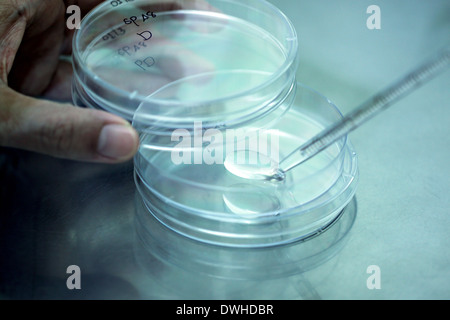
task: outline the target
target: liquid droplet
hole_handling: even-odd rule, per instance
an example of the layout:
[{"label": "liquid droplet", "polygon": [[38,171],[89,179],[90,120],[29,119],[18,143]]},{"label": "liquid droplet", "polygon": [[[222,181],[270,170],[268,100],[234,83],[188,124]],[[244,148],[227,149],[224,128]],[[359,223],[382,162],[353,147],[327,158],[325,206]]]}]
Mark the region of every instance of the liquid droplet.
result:
[{"label": "liquid droplet", "polygon": [[269,157],[268,156],[258,152],[247,150],[241,150],[228,154],[226,157],[224,163],[225,168],[231,173],[237,176],[245,179],[256,180],[281,181],[285,179],[285,172],[279,168],[278,162]]}]

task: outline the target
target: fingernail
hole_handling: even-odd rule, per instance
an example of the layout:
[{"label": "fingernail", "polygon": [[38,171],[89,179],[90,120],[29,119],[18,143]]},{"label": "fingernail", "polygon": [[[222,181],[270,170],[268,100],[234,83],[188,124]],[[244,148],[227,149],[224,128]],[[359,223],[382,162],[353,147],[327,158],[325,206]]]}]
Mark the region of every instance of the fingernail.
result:
[{"label": "fingernail", "polygon": [[97,147],[97,152],[102,156],[118,160],[126,158],[130,158],[133,154],[136,148],[137,140],[137,134],[131,126],[116,124],[111,124],[103,127],[99,136]]}]

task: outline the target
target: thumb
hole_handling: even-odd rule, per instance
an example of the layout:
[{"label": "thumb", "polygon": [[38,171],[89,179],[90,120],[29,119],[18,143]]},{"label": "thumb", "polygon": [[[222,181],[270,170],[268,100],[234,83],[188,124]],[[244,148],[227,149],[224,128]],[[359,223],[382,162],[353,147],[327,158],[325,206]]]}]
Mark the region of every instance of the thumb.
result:
[{"label": "thumb", "polygon": [[7,87],[1,87],[0,92],[0,145],[28,150],[68,159],[96,162],[114,163],[129,160],[137,150],[139,142],[139,136],[127,121],[117,116],[103,111],[79,108],[68,104],[62,104],[44,100],[35,99],[18,93]]}]

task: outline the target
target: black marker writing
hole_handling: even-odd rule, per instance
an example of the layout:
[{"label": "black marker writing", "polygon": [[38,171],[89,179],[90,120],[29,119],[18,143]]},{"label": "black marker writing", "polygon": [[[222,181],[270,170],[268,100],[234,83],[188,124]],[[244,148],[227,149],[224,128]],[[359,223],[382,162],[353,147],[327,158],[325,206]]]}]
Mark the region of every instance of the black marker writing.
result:
[{"label": "black marker writing", "polygon": [[[132,17],[122,19],[126,25],[134,23],[136,26],[139,26],[138,22],[137,24],[138,18],[138,16],[130,16]],[[148,19],[152,17],[152,18],[156,18],[156,16],[154,12],[149,11],[145,13],[143,13],[141,14],[142,22],[144,22]]]},{"label": "black marker writing", "polygon": [[124,55],[129,56],[133,55],[143,47],[147,47],[147,45],[143,42],[141,41],[136,43],[131,46],[124,46],[119,49],[118,50],[117,52],[119,55],[126,56]]},{"label": "black marker writing", "polygon": [[144,70],[146,70],[146,68],[148,68],[154,65],[155,61],[154,58],[149,56],[149,57],[146,58],[142,60],[136,60],[135,63],[138,67]]},{"label": "black marker writing", "polygon": [[124,3],[131,2],[135,1],[133,0],[112,0],[114,1],[110,1],[110,4],[112,7],[116,7]]},{"label": "black marker writing", "polygon": [[144,31],[136,34],[138,35],[144,39],[144,41],[148,40],[152,37],[152,33],[150,31],[146,30],[147,31]]},{"label": "black marker writing", "polygon": [[115,39],[115,38],[125,34],[126,32],[124,28],[120,27],[116,29],[114,29],[110,31],[104,35],[103,35],[102,39],[105,41],[111,39]]}]

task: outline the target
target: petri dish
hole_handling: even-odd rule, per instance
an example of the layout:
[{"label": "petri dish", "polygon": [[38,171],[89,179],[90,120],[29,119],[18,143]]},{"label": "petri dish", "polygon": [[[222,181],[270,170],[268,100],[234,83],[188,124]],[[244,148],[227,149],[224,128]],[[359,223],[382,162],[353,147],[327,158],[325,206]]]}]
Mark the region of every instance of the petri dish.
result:
[{"label": "petri dish", "polygon": [[[211,245],[190,239],[168,229],[149,214],[141,197],[137,193],[136,200],[137,213],[135,217],[135,227],[138,238],[135,244],[135,256],[137,261],[146,274],[151,275],[157,280],[180,293],[185,288],[182,298],[192,296],[193,292],[197,294],[205,294],[199,287],[205,287],[207,297],[214,297],[218,294],[214,290],[219,279],[224,282],[219,284],[224,292],[236,293],[242,291],[242,281],[255,281],[259,284],[270,279],[278,279],[283,285],[283,292],[292,282],[292,276],[307,272],[320,266],[334,257],[343,247],[348,239],[357,215],[357,205],[355,196],[350,202],[336,217],[331,223],[314,235],[306,239],[285,245],[260,248],[256,250],[252,248],[237,248]],[[273,299],[279,294],[270,290]],[[234,285],[232,281],[238,281]]]},{"label": "petri dish", "polygon": [[[135,159],[136,184],[147,212],[168,228],[191,239],[215,245],[234,247],[268,247],[292,243],[309,238],[333,222],[354,196],[358,179],[357,156],[346,136],[307,162],[287,172],[285,180],[278,182],[243,179],[228,171],[223,161],[231,151],[255,145],[254,140],[261,141],[263,137],[269,142],[265,147],[276,155],[281,158],[342,116],[336,106],[325,97],[304,85],[297,83],[293,103],[282,114],[272,113],[265,117],[275,117],[277,121],[267,122],[261,128],[258,120],[242,125],[238,128],[215,130],[216,138],[210,139],[207,130],[198,130],[199,135],[193,137],[188,129],[180,139],[166,140],[157,135],[145,133],[141,134],[141,147]],[[230,130],[238,139],[232,139],[231,149],[228,140]],[[139,116],[133,124],[144,127]],[[211,161],[211,154],[215,154],[215,161]],[[203,139],[196,144],[197,137]],[[162,141],[168,142],[163,148]]]},{"label": "petri dish", "polygon": [[193,0],[189,1],[169,0],[122,0],[118,1],[106,1],[86,15],[75,34],[73,42],[73,62],[74,66],[73,99],[75,104],[106,110],[132,120],[135,112],[140,107],[146,109],[147,122],[155,124],[159,132],[169,129],[187,127],[193,119],[203,121],[205,126],[229,125],[244,122],[278,107],[285,99],[294,84],[297,64],[297,38],[295,30],[287,17],[270,3],[260,0],[239,1],[229,0]]},{"label": "petri dish", "polygon": [[351,143],[343,138],[303,165],[290,171],[283,180],[276,183],[243,179],[229,172],[224,165],[225,156],[232,154],[246,154],[251,161],[254,148],[271,158],[280,159],[318,132],[342,116],[334,104],[315,91],[297,82],[295,76],[298,64],[298,44],[296,31],[286,15],[273,5],[263,0],[194,0],[190,1],[148,0],[118,0],[104,2],[85,16],[73,38],[73,99],[76,104],[108,111],[126,117],[140,133],[140,148],[134,160],[136,186],[146,214],[179,235],[206,244],[237,248],[275,247],[309,239],[331,225],[354,196],[357,182],[357,159]]}]

